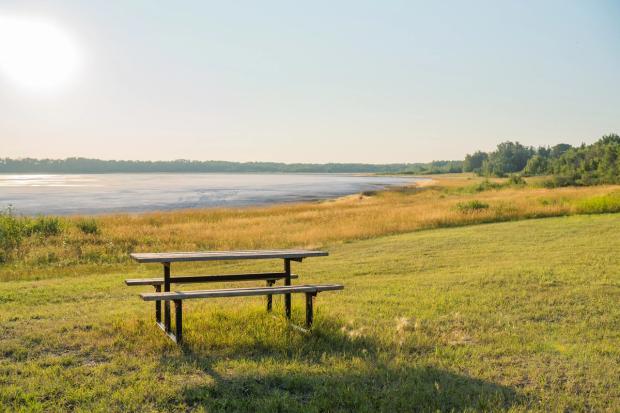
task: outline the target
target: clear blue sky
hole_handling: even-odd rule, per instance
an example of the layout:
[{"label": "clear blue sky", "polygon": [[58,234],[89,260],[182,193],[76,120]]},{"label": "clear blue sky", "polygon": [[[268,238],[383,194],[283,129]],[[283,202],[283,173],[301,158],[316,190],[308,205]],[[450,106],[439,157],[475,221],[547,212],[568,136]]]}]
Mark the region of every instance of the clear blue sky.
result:
[{"label": "clear blue sky", "polygon": [[52,157],[83,156],[110,159],[206,159],[302,162],[411,162],[461,158],[470,151],[493,148],[500,140],[516,140],[530,145],[591,142],[604,133],[620,132],[620,1],[311,1],[233,1],[227,2],[83,1],[41,2],[7,1],[0,3],[0,15],[47,18],[73,38],[81,60],[80,68],[62,88],[43,94],[25,90],[0,73],[0,157]]}]

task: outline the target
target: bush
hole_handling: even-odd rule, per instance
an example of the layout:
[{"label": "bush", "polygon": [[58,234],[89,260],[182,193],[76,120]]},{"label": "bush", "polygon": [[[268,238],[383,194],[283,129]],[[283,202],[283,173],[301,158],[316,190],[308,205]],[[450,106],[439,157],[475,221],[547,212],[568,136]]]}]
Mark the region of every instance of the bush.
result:
[{"label": "bush", "polygon": [[81,231],[82,233],[87,234],[95,235],[99,233],[100,231],[99,226],[96,220],[92,219],[85,219],[87,220],[82,220],[77,222],[76,225]]},{"label": "bush", "polygon": [[12,254],[20,245],[25,232],[25,227],[23,222],[24,221],[12,214],[12,210],[10,207],[0,211],[0,263],[7,262]]},{"label": "bush", "polygon": [[27,217],[14,215],[12,207],[0,210],[0,263],[5,263],[9,261],[19,249],[24,238],[39,234],[42,238],[56,236],[62,233],[63,229],[63,222],[58,218],[41,216],[34,219]]},{"label": "bush", "polygon": [[573,186],[577,185],[573,177],[559,176],[553,176],[552,178],[544,180],[539,184],[543,187],[551,189],[561,187]]},{"label": "bush", "polygon": [[485,180],[473,186],[472,188],[474,192],[481,192],[489,190],[495,190],[500,189],[504,187],[505,186],[501,183],[492,182],[487,179],[485,179]]},{"label": "bush", "polygon": [[[27,235],[32,235],[37,234],[46,237],[55,236],[61,234],[63,230],[62,224],[59,218],[55,217],[50,217],[40,216],[35,220],[28,225]],[[24,220],[28,220],[25,217]]]},{"label": "bush", "polygon": [[510,175],[507,181],[508,185],[515,186],[525,186],[527,183],[523,177],[521,175],[517,174],[512,174],[514,175]]},{"label": "bush", "polygon": [[489,208],[489,204],[476,200],[472,200],[470,201],[457,203],[456,208],[459,212],[464,213],[468,213],[475,212],[488,209]]}]

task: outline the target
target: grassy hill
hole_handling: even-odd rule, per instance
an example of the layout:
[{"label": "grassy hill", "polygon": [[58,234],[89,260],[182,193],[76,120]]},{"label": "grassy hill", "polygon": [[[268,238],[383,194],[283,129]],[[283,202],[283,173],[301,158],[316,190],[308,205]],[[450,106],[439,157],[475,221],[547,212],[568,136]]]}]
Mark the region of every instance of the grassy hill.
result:
[{"label": "grassy hill", "polygon": [[[257,298],[188,302],[185,311],[185,348],[176,348],[153,324],[152,306],[137,298],[138,289],[123,286],[123,278],[160,274],[157,266],[124,265],[122,272],[95,273],[84,276],[0,282],[0,404],[5,410],[148,411],[428,411],[529,410],[550,411],[614,411],[620,404],[620,214],[607,214],[538,219],[432,230],[330,244],[331,257],[311,259],[292,268],[301,275],[300,282],[342,282],[347,288],[342,292],[318,295],[314,334],[307,336],[289,328],[283,318],[265,315],[263,299]],[[223,264],[172,267],[185,273],[228,272],[274,268],[270,263]],[[302,300],[294,297],[294,319],[302,321]],[[275,314],[283,314],[281,299],[275,299]]]}]

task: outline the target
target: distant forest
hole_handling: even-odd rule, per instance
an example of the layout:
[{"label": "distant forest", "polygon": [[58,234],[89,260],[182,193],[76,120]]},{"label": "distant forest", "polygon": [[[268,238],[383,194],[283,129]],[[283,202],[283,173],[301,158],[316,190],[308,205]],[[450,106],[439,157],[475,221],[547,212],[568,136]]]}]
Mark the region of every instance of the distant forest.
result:
[{"label": "distant forest", "polygon": [[610,134],[602,137],[597,141],[590,145],[583,144],[577,147],[562,143],[556,145],[536,148],[522,145],[518,142],[507,141],[499,144],[494,152],[485,152],[480,151],[466,155],[463,165],[463,172],[474,172],[484,176],[496,176],[500,177],[515,174],[526,176],[551,175],[549,183],[555,186],[575,185],[612,184],[620,184],[620,137],[616,134]]},{"label": "distant forest", "polygon": [[574,147],[570,144],[562,143],[552,146],[533,147],[510,141],[500,143],[494,151],[488,152],[479,151],[467,155],[463,161],[435,161],[428,163],[372,164],[354,163],[335,163],[321,164],[258,162],[199,161],[187,160],[163,161],[131,161],[101,160],[75,157],[60,160],[56,159],[38,159],[26,158],[20,159],[0,158],[0,173],[193,173],[365,173],[388,174],[413,174],[417,175],[466,172],[473,172],[483,176],[495,176],[500,177],[512,175],[526,176],[547,175],[551,176],[549,184],[555,186],[573,185],[620,184],[620,135],[610,134],[602,137],[593,144]]},{"label": "distant forest", "polygon": [[456,172],[462,172],[462,161],[436,161],[428,163],[375,164],[347,163],[311,164],[298,163],[292,164],[268,162],[242,162],[177,160],[173,161],[131,161],[103,160],[73,157],[65,159],[35,159],[29,158],[15,159],[5,158],[0,160],[0,173],[158,173],[203,173],[208,172],[219,173],[368,173],[429,174]]}]

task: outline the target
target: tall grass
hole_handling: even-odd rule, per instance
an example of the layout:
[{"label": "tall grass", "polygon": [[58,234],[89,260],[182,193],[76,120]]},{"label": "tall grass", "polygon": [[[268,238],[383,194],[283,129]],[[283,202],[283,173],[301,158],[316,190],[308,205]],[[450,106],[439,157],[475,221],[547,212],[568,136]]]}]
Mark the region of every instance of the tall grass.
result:
[{"label": "tall grass", "polygon": [[612,213],[620,212],[620,192],[616,192],[605,195],[597,196],[581,200],[577,204],[577,212],[584,214],[589,214]]},{"label": "tall grass", "polygon": [[58,217],[50,216],[40,216],[35,219],[30,219],[26,217],[23,217],[19,220],[24,224],[25,233],[28,235],[39,235],[45,237],[51,237],[59,235],[64,231],[63,222]]},{"label": "tall grass", "polygon": [[14,214],[13,209],[10,207],[0,211],[0,264],[15,258],[19,254],[22,242],[26,237],[39,236],[45,239],[59,235],[63,230],[63,224],[60,218],[41,216],[34,218],[18,216]]},{"label": "tall grass", "polygon": [[13,215],[11,209],[9,208],[0,212],[0,263],[4,263],[10,259],[13,253],[21,244],[24,232],[24,228],[20,220]]},{"label": "tall grass", "polygon": [[[615,201],[619,186],[573,187],[551,189],[510,184],[503,180],[488,181],[466,176],[438,177],[424,188],[381,191],[368,196],[352,196],[330,201],[261,207],[218,209],[200,209],[138,214],[117,214],[97,217],[25,218],[4,214],[0,223],[2,234],[9,234],[1,244],[5,263],[0,279],[9,279],[50,276],[56,273],[99,271],[102,264],[116,265],[128,262],[128,254],[135,251],[256,249],[297,247],[316,248],[333,244],[425,229],[533,218],[617,211]],[[491,190],[471,191],[461,189],[481,185],[487,186],[489,182],[496,183]],[[15,225],[38,229],[32,232],[13,229]]]},{"label": "tall grass", "polygon": [[99,233],[100,231],[99,225],[95,219],[89,218],[91,219],[87,219],[81,220],[76,222],[76,226],[82,233],[87,234],[95,235]]}]

